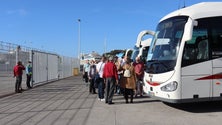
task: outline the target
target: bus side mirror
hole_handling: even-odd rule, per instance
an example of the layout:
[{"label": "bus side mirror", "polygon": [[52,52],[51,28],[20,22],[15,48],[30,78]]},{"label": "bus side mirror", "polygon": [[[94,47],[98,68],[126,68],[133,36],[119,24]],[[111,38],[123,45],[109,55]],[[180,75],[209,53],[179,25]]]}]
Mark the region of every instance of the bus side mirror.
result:
[{"label": "bus side mirror", "polygon": [[190,17],[185,25],[184,31],[185,31],[183,36],[183,40],[186,41],[188,41],[192,39],[193,31],[193,27],[198,25],[198,22],[194,20],[193,21]]}]

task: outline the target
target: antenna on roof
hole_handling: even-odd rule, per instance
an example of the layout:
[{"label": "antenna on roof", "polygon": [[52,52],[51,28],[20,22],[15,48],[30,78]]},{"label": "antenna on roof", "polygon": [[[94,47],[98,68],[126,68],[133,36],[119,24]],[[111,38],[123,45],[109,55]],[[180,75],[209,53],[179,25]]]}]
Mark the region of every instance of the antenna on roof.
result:
[{"label": "antenna on roof", "polygon": [[180,8],[180,1],[182,0],[179,0],[178,7],[178,11]]},{"label": "antenna on roof", "polygon": [[185,0],[184,1],[184,6],[181,8],[185,8],[186,7]]},{"label": "antenna on roof", "polygon": [[183,7],[179,7],[181,6],[181,2],[182,0],[179,1],[178,9],[185,8],[186,6],[186,2],[187,1],[183,0]]}]

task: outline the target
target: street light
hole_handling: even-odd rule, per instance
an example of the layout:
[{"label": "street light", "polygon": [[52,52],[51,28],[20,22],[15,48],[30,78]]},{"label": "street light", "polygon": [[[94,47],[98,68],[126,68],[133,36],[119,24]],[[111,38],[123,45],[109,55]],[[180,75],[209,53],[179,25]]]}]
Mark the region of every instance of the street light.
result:
[{"label": "street light", "polygon": [[80,28],[81,24],[81,19],[78,19],[78,23],[79,27],[78,32],[78,59],[80,59],[81,45],[81,36],[80,32],[81,26]]}]

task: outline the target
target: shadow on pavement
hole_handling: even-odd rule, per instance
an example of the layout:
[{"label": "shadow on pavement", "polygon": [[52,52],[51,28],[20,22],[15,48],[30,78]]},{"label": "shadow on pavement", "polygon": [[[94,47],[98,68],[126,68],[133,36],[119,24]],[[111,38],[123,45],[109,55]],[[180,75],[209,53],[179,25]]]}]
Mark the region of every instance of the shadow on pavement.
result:
[{"label": "shadow on pavement", "polygon": [[[126,103],[129,104],[133,104],[146,103],[159,102],[161,101],[153,99],[148,96],[144,96],[142,97],[137,97],[135,98],[134,96],[133,101],[133,103]],[[115,104],[126,104],[125,101],[124,96],[122,95],[114,95],[114,99],[113,100]]]},{"label": "shadow on pavement", "polygon": [[210,102],[201,102],[191,103],[175,104],[165,103],[165,104],[174,108],[175,108],[189,112],[196,113],[201,113],[216,112],[222,112],[222,101],[214,101]]}]

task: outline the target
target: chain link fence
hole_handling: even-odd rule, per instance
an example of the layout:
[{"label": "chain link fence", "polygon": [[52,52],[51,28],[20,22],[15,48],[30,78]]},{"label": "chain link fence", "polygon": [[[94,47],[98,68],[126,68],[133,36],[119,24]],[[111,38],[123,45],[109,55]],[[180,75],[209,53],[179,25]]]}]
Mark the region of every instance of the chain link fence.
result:
[{"label": "chain link fence", "polygon": [[[13,69],[16,64],[16,62],[20,61],[22,62],[24,66],[29,62],[27,61],[32,61],[33,72],[31,85],[32,84],[34,86],[40,84],[48,83],[48,82],[64,78],[69,77],[73,75],[73,70],[75,69],[79,69],[80,65],[79,62],[80,62],[77,58],[73,58],[59,55],[54,53],[47,52],[18,45],[1,41],[0,42],[0,96],[1,96],[12,93],[15,91],[15,79],[13,76]],[[25,89],[26,87],[26,77],[25,70],[23,73],[22,88]]]}]

